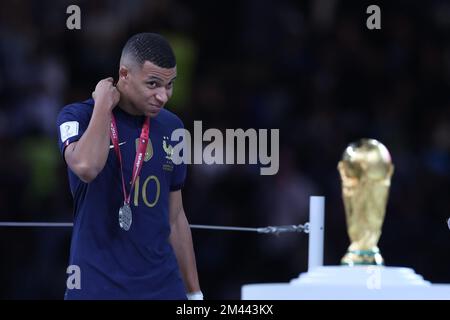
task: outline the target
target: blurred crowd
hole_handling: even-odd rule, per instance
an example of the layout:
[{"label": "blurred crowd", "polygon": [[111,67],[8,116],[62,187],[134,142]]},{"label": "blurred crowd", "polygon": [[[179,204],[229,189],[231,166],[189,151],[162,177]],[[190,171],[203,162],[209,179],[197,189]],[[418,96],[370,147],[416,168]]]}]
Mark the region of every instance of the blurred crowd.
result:
[{"label": "blurred crowd", "polygon": [[[184,191],[185,210],[191,223],[254,227],[305,223],[308,219],[309,197],[313,194],[326,196],[325,265],[338,265],[349,244],[337,165],[346,146],[363,137],[379,139],[390,150],[395,168],[387,211],[379,246],[388,266],[409,266],[431,282],[450,282],[450,233],[445,220],[450,217],[450,85],[450,2],[441,0],[381,2],[381,30],[367,30],[367,5],[362,1],[325,0],[297,1],[193,1],[186,4],[178,0],[28,1],[1,3],[0,15],[0,221],[72,221],[72,204],[65,164],[57,148],[56,115],[65,104],[89,98],[99,79],[117,75],[121,48],[130,36],[139,32],[158,32],[166,36],[174,47],[178,64],[178,75],[174,95],[167,108],[179,115],[188,129],[192,129],[194,120],[203,120],[203,128],[269,128],[280,128],[280,170],[275,176],[261,176],[255,165],[190,165]],[[298,233],[275,236],[248,233],[194,230],[193,235],[202,290],[207,299],[239,299],[241,285],[259,282],[287,282],[307,270],[307,236]],[[0,298],[36,298],[63,299],[71,229],[0,229]],[[75,3],[81,8],[81,30],[68,30],[66,7]]]}]

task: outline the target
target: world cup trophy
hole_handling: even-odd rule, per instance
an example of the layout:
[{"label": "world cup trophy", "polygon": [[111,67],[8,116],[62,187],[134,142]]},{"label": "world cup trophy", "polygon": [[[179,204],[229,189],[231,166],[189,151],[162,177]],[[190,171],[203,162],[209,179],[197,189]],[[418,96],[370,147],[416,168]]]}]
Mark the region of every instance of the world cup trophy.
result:
[{"label": "world cup trophy", "polygon": [[343,154],[342,160],[338,163],[338,168],[341,178],[343,200],[346,214],[347,230],[351,243],[346,254],[341,260],[341,264],[350,266],[359,265],[384,265],[383,259],[377,245],[381,234],[392,176],[394,169],[389,151],[382,143],[373,139],[362,139],[347,146]]},{"label": "world cup trophy", "polygon": [[278,299],[308,299],[359,300],[364,299],[373,300],[413,299],[448,299],[450,295],[450,285],[443,284],[433,285],[412,269],[406,267],[384,266],[382,257],[377,245],[380,237],[386,209],[391,180],[394,170],[390,154],[386,147],[375,139],[362,139],[347,146],[338,167],[342,182],[342,191],[347,223],[348,233],[351,243],[346,254],[341,261],[342,266],[323,265],[323,231],[324,197],[311,197],[310,208],[308,270],[286,284],[251,284],[243,286],[242,295],[243,300]]}]

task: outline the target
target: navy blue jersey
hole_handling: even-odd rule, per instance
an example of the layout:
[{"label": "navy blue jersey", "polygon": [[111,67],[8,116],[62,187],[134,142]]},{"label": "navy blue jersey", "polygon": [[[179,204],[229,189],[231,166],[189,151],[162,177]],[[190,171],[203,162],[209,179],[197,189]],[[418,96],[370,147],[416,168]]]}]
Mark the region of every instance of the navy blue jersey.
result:
[{"label": "navy blue jersey", "polygon": [[[173,130],[184,127],[181,120],[171,112],[162,109],[156,118],[150,118],[150,135],[143,166],[138,179],[131,193],[131,206],[133,214],[133,221],[129,232],[120,228],[118,220],[118,212],[124,201],[121,182],[120,165],[111,143],[109,155],[105,167],[91,183],[84,183],[68,167],[68,174],[71,192],[74,200],[74,225],[70,253],[70,265],[79,266],[81,273],[81,289],[66,289],[65,299],[187,299],[174,252],[169,242],[170,229],[169,216],[169,193],[182,188],[186,174],[186,164],[176,165],[171,161],[170,138]],[[123,172],[128,193],[130,185],[137,144],[145,117],[129,115],[117,106],[113,111],[117,124],[120,147],[123,160]],[[94,101],[90,99],[81,103],[76,103],[65,106],[59,114],[57,121],[60,151],[64,156],[64,149],[71,143],[79,140],[88,126],[94,107]]]}]

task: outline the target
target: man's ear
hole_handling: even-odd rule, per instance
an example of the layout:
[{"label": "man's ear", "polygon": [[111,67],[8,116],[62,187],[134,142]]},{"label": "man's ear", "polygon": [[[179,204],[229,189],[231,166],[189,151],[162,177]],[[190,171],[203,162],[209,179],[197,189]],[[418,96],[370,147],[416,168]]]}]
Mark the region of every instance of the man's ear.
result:
[{"label": "man's ear", "polygon": [[122,65],[121,65],[119,69],[119,79],[123,81],[126,81],[128,79],[129,75],[129,70],[126,66]]}]

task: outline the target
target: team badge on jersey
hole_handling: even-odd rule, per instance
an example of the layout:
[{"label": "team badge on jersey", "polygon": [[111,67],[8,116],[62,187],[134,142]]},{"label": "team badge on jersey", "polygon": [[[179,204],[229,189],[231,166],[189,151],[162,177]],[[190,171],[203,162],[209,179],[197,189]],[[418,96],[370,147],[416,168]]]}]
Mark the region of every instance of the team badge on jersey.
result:
[{"label": "team badge on jersey", "polygon": [[[145,154],[144,161],[145,162],[149,161],[153,156],[153,149],[151,141],[151,139],[149,138]],[[135,141],[136,148],[136,152],[137,152],[139,144],[139,139],[138,137]]]},{"label": "team badge on jersey", "polygon": [[163,150],[165,151],[166,155],[166,159],[172,161],[173,151],[173,147],[171,145],[167,143],[168,139],[168,137],[163,137]]},{"label": "team badge on jersey", "polygon": [[163,164],[163,170],[169,171],[173,171],[173,162],[172,157],[174,152],[173,148],[168,142],[169,138],[165,136],[163,138],[163,145],[162,143],[163,149],[166,154],[165,159],[166,157],[166,162],[167,163]]}]

